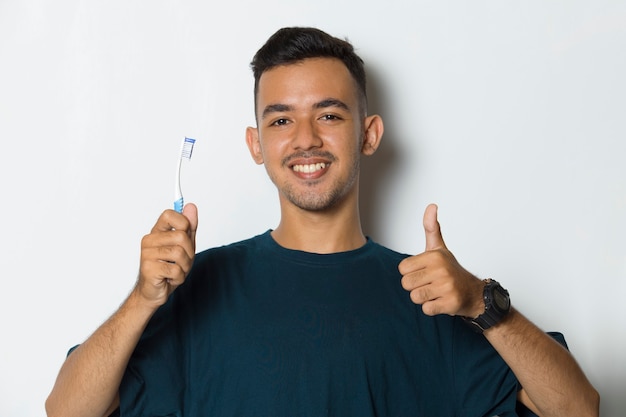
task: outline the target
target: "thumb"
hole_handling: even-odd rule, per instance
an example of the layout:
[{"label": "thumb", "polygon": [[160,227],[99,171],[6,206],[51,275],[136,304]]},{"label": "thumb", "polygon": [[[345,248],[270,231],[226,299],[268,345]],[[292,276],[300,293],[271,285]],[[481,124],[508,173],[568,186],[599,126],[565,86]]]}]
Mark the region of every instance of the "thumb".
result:
[{"label": "thumb", "polygon": [[425,232],[426,244],[426,251],[442,248],[446,248],[441,232],[440,225],[437,218],[438,207],[434,204],[427,205],[424,215],[423,224]]},{"label": "thumb", "polygon": [[192,203],[187,203],[183,208],[182,214],[189,220],[190,226],[189,234],[192,241],[195,245],[195,240],[198,223],[198,213],[197,206]]}]

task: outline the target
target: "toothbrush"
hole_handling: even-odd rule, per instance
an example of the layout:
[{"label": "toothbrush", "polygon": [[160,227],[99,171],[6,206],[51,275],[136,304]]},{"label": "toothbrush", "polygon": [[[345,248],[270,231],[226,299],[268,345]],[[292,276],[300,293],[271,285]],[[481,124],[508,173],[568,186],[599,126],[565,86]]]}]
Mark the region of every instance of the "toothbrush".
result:
[{"label": "toothbrush", "polygon": [[182,143],[181,148],[181,154],[178,163],[176,173],[175,187],[174,198],[174,208],[178,213],[182,213],[184,202],[181,190],[180,183],[180,177],[182,161],[184,159],[190,160],[195,142],[196,140],[191,138],[185,137]]}]

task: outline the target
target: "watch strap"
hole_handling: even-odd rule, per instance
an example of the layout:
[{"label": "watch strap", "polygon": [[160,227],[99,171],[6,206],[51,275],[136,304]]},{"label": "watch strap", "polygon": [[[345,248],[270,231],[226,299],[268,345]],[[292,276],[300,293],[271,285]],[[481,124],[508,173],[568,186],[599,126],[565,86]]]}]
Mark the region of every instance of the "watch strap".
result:
[{"label": "watch strap", "polygon": [[464,321],[469,324],[472,329],[478,333],[482,333],[486,330],[492,327],[498,323],[507,315],[510,310],[510,302],[509,300],[507,308],[503,310],[497,307],[496,308],[493,292],[496,291],[502,291],[502,294],[507,297],[507,301],[509,296],[508,291],[501,287],[499,283],[492,279],[484,279],[485,285],[483,291],[483,298],[485,306],[485,311],[476,318],[463,317]]}]

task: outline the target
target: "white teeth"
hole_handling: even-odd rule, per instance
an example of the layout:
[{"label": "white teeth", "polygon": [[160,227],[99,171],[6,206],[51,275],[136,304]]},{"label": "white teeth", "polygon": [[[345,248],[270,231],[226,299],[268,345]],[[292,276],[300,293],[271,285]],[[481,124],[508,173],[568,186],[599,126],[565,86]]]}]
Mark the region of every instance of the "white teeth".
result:
[{"label": "white teeth", "polygon": [[311,173],[318,171],[325,168],[327,164],[323,163],[315,163],[317,164],[301,165],[294,165],[292,169],[296,172]]}]

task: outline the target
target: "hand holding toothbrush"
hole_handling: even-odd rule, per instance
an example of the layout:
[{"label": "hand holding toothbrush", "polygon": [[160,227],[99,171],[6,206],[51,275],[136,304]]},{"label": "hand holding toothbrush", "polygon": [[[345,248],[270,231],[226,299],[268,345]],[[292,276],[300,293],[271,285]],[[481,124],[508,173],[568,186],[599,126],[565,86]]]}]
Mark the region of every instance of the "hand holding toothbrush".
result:
[{"label": "hand holding toothbrush", "polygon": [[180,185],[182,160],[190,160],[196,139],[185,137],[181,145],[180,155],[177,161],[174,197],[174,210],[168,210],[164,211],[150,233],[142,239],[141,248],[141,257],[139,278],[133,293],[140,296],[140,300],[147,301],[155,309],[166,302],[168,297],[177,287],[183,283],[191,267],[195,254],[195,236],[198,222],[197,207],[191,203],[185,206]]},{"label": "hand holding toothbrush", "polygon": [[141,246],[140,272],[137,283],[133,292],[155,309],[166,302],[168,297],[177,287],[183,283],[191,268],[195,254],[195,239],[198,223],[197,207],[193,204],[186,204],[181,214],[173,210],[164,210],[149,234],[142,239]]}]

